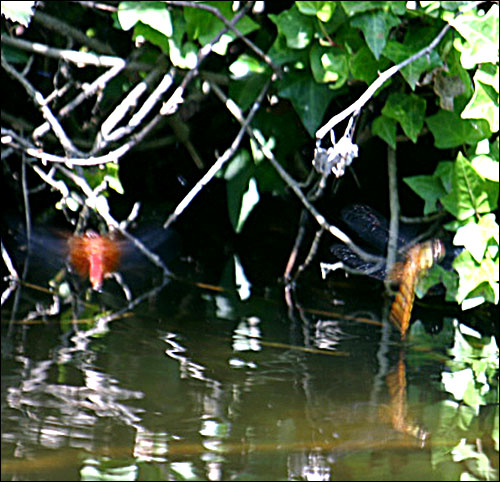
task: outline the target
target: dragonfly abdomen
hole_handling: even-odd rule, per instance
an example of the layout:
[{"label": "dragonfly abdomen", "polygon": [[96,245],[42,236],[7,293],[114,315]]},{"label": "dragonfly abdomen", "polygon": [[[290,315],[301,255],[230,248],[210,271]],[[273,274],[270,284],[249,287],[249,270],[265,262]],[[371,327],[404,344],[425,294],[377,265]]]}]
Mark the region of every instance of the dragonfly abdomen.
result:
[{"label": "dragonfly abdomen", "polygon": [[443,258],[444,254],[444,248],[443,243],[439,240],[436,239],[412,246],[407,254],[401,275],[401,282],[399,290],[392,305],[389,320],[400,330],[402,338],[404,339],[409,325],[415,294],[415,289],[420,276],[437,261]]}]

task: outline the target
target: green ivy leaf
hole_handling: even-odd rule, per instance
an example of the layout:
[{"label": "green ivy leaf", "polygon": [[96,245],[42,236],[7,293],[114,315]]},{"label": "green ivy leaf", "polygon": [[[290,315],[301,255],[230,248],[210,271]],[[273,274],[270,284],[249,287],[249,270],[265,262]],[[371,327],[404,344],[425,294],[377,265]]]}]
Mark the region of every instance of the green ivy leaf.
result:
[{"label": "green ivy leaf", "polygon": [[388,12],[382,11],[376,11],[363,14],[358,16],[351,21],[351,26],[360,28],[363,33],[367,44],[377,60],[379,59],[381,54],[384,49],[390,30],[394,27],[400,24],[401,20]]},{"label": "green ivy leaf", "polygon": [[268,54],[274,64],[280,66],[284,64],[291,64],[296,65],[298,64],[307,65],[309,52],[305,49],[299,50],[288,47],[286,39],[283,35],[278,35],[268,52]]},{"label": "green ivy leaf", "polygon": [[364,1],[362,2],[358,1],[354,2],[350,1],[340,1],[341,5],[348,16],[353,16],[359,13],[365,12],[373,10],[377,10],[386,8],[392,2],[380,1]]},{"label": "green ivy leaf", "polygon": [[325,23],[329,21],[332,16],[336,6],[336,2],[326,1],[297,1],[295,3],[298,9],[302,14],[310,16],[315,16],[321,21]]},{"label": "green ivy leaf", "polygon": [[277,26],[279,34],[285,36],[287,47],[294,49],[302,49],[308,46],[313,37],[314,31],[313,19],[300,13],[295,4],[289,9],[284,11],[277,15],[271,13],[269,17]]},{"label": "green ivy leaf", "polygon": [[305,127],[311,136],[314,137],[315,133],[319,126],[330,101],[335,95],[332,90],[323,85],[318,85],[308,74],[297,72],[291,74],[283,81],[281,89],[279,91],[279,96],[290,100]]},{"label": "green ivy leaf", "polygon": [[403,179],[406,184],[425,201],[424,214],[427,215],[436,212],[437,208],[437,202],[447,194],[439,177],[433,176],[414,176],[412,177],[408,177]]},{"label": "green ivy leaf", "polygon": [[446,193],[450,192],[452,188],[453,176],[455,162],[451,161],[440,161],[433,175],[440,179],[442,185]]},{"label": "green ivy leaf", "polygon": [[239,107],[245,112],[255,101],[262,89],[264,85],[268,80],[268,76],[264,74],[250,73],[241,79],[231,80],[229,86],[229,92],[230,98],[234,100]]},{"label": "green ivy leaf", "polygon": [[134,28],[134,32],[133,36],[134,40],[141,36],[153,45],[159,47],[164,53],[169,54],[169,39],[165,35],[154,29],[148,25],[138,22]]},{"label": "green ivy leaf", "polygon": [[433,116],[427,117],[426,122],[435,139],[435,146],[441,149],[447,149],[465,144],[474,145],[482,139],[490,137],[491,133],[487,121],[483,119],[473,120],[469,120],[461,119],[455,112],[441,110]]},{"label": "green ivy leaf", "polygon": [[[190,41],[198,40],[201,45],[205,45],[212,41],[217,34],[226,27],[224,23],[210,12],[196,8],[185,7],[183,11],[186,24],[186,32]],[[214,46],[212,50],[220,55],[226,55],[228,44],[236,38],[236,34],[229,29]],[[229,21],[233,18],[236,12],[232,11],[232,3],[223,1],[210,1],[210,6],[218,9],[220,13]],[[247,15],[240,19],[236,25],[239,31],[245,35],[257,29],[258,25]]]},{"label": "green ivy leaf", "polygon": [[377,61],[371,52],[365,45],[357,51],[354,55],[349,56],[349,68],[354,78],[361,80],[370,85],[378,76],[378,73],[386,69],[389,63],[387,59],[383,58]]},{"label": "green ivy leaf", "polygon": [[[438,53],[433,50],[429,55],[423,56],[409,64],[400,71],[412,90],[415,90],[415,87],[421,76],[425,72],[442,65],[442,61]],[[383,51],[383,55],[392,61],[397,64],[407,59],[420,50],[419,46],[415,46],[415,44],[410,42],[405,44],[393,40],[388,41]]]},{"label": "green ivy leaf", "polygon": [[390,146],[395,150],[396,148],[396,138],[397,126],[396,121],[383,115],[378,117],[373,121],[372,126],[372,133],[380,137]]},{"label": "green ivy leaf", "polygon": [[426,103],[423,98],[414,94],[409,95],[399,92],[391,94],[387,100],[382,112],[386,116],[394,119],[400,123],[406,135],[416,144],[417,137],[423,126],[425,117]]},{"label": "green ivy leaf", "polygon": [[314,79],[319,83],[328,83],[330,88],[339,88],[348,80],[348,62],[346,53],[340,49],[331,47],[327,48],[315,43],[310,50],[310,64]]}]

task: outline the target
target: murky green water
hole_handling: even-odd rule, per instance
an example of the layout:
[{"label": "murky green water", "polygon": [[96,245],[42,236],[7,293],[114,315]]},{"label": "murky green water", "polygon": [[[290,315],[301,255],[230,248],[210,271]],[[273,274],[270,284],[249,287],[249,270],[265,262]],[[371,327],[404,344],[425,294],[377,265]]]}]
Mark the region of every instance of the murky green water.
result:
[{"label": "murky green water", "polygon": [[[384,309],[382,297],[370,291],[350,290],[350,299],[322,288],[298,290],[286,301],[280,286],[242,301],[235,290],[217,291],[171,281],[165,290],[119,320],[90,325],[72,319],[25,323],[17,321],[9,327],[4,315],[2,349],[2,480],[458,480],[465,474],[481,478],[498,476],[498,454],[491,436],[499,407],[483,407],[473,423],[459,422],[458,404],[442,385],[442,374],[448,357],[444,343],[432,344],[433,335],[423,335],[403,347],[391,327],[381,325]],[[343,306],[332,303],[334,298],[345,300]],[[452,329],[452,322],[444,321],[445,329]]]}]

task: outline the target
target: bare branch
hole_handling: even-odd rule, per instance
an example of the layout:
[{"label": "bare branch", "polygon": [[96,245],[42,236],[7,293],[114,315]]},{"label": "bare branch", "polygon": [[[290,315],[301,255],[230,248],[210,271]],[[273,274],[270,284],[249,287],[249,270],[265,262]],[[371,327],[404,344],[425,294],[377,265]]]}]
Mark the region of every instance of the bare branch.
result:
[{"label": "bare branch", "polygon": [[316,132],[316,138],[321,139],[332,129],[339,123],[352,114],[361,110],[361,109],[371,98],[375,93],[386,81],[400,70],[416,60],[432,51],[438,44],[450,28],[450,24],[447,24],[429,45],[407,59],[383,72],[366,90],[359,98],[359,99],[341,112],[333,117],[322,127]]},{"label": "bare branch", "polygon": [[[119,57],[99,55],[91,53],[59,49],[35,42],[29,42],[25,40],[13,38],[6,35],[1,35],[1,42],[7,45],[35,53],[41,54],[45,56],[65,60],[77,64],[92,65],[102,67],[113,67],[126,64],[125,60]],[[140,68],[151,68],[147,64]]]},{"label": "bare branch", "polygon": [[217,160],[207,172],[196,184],[178,205],[174,211],[169,217],[162,227],[166,230],[185,209],[194,198],[201,190],[215,175],[224,165],[228,161],[230,160],[238,148],[240,144],[244,134],[257,111],[263,98],[269,87],[269,81],[261,91],[258,97],[252,106],[246,119],[241,122],[242,126],[230,147]]},{"label": "bare branch", "polygon": [[8,63],[2,54],[1,63],[2,67],[24,87],[28,94],[39,107],[43,116],[50,125],[56,136],[65,150],[69,154],[81,154],[80,152],[73,144],[67,136],[64,130],[57,119],[52,112],[42,94],[38,91],[23,77]]}]

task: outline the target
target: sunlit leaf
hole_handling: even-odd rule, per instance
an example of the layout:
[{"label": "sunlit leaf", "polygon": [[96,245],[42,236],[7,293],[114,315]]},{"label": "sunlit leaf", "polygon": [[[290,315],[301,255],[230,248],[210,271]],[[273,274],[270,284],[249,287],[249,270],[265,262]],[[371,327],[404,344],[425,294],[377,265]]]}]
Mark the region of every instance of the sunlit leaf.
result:
[{"label": "sunlit leaf", "polygon": [[260,198],[257,186],[256,180],[254,178],[250,178],[248,185],[248,188],[245,192],[242,197],[241,208],[236,230],[238,234],[241,230],[245,221],[253,209],[258,203]]},{"label": "sunlit leaf", "polygon": [[493,183],[490,184],[480,176],[465,157],[460,153],[454,165],[452,184],[452,191],[441,199],[443,206],[459,220],[464,220],[472,216],[483,213],[488,213],[496,208],[498,200],[498,185],[495,193]]},{"label": "sunlit leaf", "polygon": [[170,14],[165,5],[160,2],[148,1],[140,2],[131,1],[127,2],[120,2],[117,13],[120,24],[124,30],[128,30],[140,22],[160,32],[167,37],[171,36],[173,31]]},{"label": "sunlit leaf", "polygon": [[465,119],[473,118],[474,119],[487,119],[491,132],[497,132],[499,129],[499,114],[498,91],[498,86],[495,91],[495,85],[498,84],[498,66],[495,66],[497,72],[492,76],[479,69],[474,76],[474,84],[475,88],[473,97],[460,116]]},{"label": "sunlit leaf", "polygon": [[471,222],[458,229],[454,238],[454,244],[458,246],[464,246],[472,255],[477,262],[480,263],[484,256],[489,239],[496,239],[498,245],[498,225],[495,220],[495,215],[491,213],[480,218],[479,222]]},{"label": "sunlit leaf", "polygon": [[17,22],[22,25],[26,27],[29,25],[31,19],[34,14],[34,8],[37,2],[33,1],[1,1],[1,12],[4,17],[13,22]]},{"label": "sunlit leaf", "polygon": [[474,8],[460,15],[450,21],[450,24],[464,37],[465,42],[458,38],[455,40],[454,45],[458,50],[462,52],[462,64],[465,68],[469,69],[480,63],[498,63],[499,25],[499,6],[494,3],[484,16]]}]

